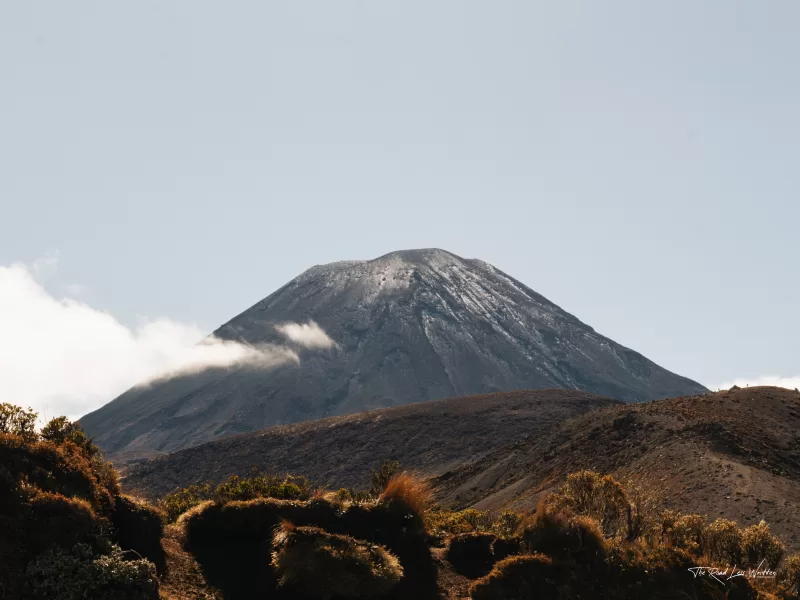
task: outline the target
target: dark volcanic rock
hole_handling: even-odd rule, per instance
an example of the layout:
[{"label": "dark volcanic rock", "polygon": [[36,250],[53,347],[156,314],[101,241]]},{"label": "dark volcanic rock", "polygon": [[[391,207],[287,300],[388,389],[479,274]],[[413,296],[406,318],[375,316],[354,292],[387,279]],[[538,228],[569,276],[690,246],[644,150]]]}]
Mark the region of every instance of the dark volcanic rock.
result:
[{"label": "dark volcanic rock", "polygon": [[613,342],[513,278],[482,261],[463,259],[439,249],[399,251],[370,261],[348,261],[313,267],[215,331],[216,337],[253,344],[286,343],[275,327],[282,323],[316,321],[338,345],[336,349],[301,353],[300,365],[288,364],[269,370],[246,368],[208,370],[131,390],[80,421],[104,450],[129,456],[175,450],[218,437],[283,424],[441,398],[508,390],[557,387],[575,389],[632,402],[704,392],[703,386],[665,370],[639,354]]}]

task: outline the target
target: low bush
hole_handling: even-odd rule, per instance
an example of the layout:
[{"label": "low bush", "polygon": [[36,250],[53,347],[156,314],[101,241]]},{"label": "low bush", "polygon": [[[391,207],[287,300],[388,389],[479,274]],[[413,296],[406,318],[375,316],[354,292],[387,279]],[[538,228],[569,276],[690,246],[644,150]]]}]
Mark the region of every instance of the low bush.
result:
[{"label": "low bush", "polygon": [[406,504],[394,496],[394,501],[343,505],[323,498],[301,501],[266,499],[221,504],[209,502],[190,510],[178,520],[185,528],[189,547],[202,566],[210,584],[223,590],[228,598],[253,598],[275,587],[274,573],[265,568],[263,541],[271,538],[275,529],[284,519],[298,526],[315,526],[331,533],[345,535],[384,546],[399,558],[406,575],[391,594],[393,598],[436,598],[436,571],[430,551],[426,532],[415,525],[416,517],[409,513]]},{"label": "low bush", "polygon": [[403,570],[397,558],[384,547],[343,535],[329,533],[314,527],[296,527],[284,521],[274,536],[273,545],[272,564],[277,576],[278,588],[297,596],[323,600],[334,598],[370,598],[384,594],[397,584],[403,575]]},{"label": "low bush", "polygon": [[426,514],[426,526],[433,534],[450,534],[454,535],[473,532],[493,532],[494,520],[489,513],[470,508],[459,511],[452,511],[439,507],[435,507]]},{"label": "low bush", "polygon": [[97,516],[88,501],[78,498],[69,498],[62,495],[36,490],[31,496],[24,508],[25,518],[24,538],[26,554],[32,556],[54,546],[62,548],[70,548],[79,543],[87,544],[97,549],[103,547],[103,535],[109,530],[107,521]]},{"label": "low bush", "polygon": [[749,566],[753,568],[759,567],[763,562],[772,569],[777,568],[785,551],[785,546],[781,541],[771,534],[769,527],[766,522],[762,520],[759,524],[750,526],[745,529],[742,536],[742,552]]},{"label": "low bush", "polygon": [[498,538],[494,534],[470,532],[456,535],[450,540],[445,553],[445,557],[451,564],[456,572],[465,576],[472,578],[482,577],[489,572],[497,561],[494,550],[494,545]]},{"label": "low bush", "polygon": [[371,485],[367,495],[372,498],[378,498],[385,490],[389,483],[395,476],[399,474],[399,465],[398,461],[384,461],[378,469],[372,471],[371,481]]},{"label": "low bush", "polygon": [[154,565],[146,560],[125,560],[121,549],[114,547],[108,555],[96,555],[88,544],[78,544],[69,549],[53,548],[41,554],[29,564],[26,570],[26,597],[32,600],[84,600],[88,598],[95,600],[158,600],[158,581]]},{"label": "low bush", "polygon": [[161,540],[163,536],[165,516],[161,511],[151,506],[141,499],[123,495],[117,498],[111,520],[113,528],[113,540],[121,547],[127,550],[132,550],[155,564],[159,573],[163,574],[166,568],[164,551],[161,544]]},{"label": "low bush", "polygon": [[260,498],[270,498],[292,500],[306,500],[314,496],[314,490],[305,478],[290,476],[281,477],[276,475],[253,472],[250,477],[231,476],[227,481],[215,486],[208,484],[189,486],[165,495],[157,504],[164,513],[168,523],[176,521],[180,515],[192,508],[208,500],[212,500],[218,503],[253,500]]},{"label": "low bush", "polygon": [[703,549],[704,534],[707,524],[707,519],[705,516],[696,514],[679,515],[674,521],[667,533],[669,542],[676,547],[681,548],[698,555],[702,553]]},{"label": "low bush", "polygon": [[[0,597],[15,600],[19,598],[128,598],[137,600],[156,597],[157,583],[152,563],[145,560],[124,562],[122,551],[112,545],[115,537],[127,547],[126,537],[116,535],[125,528],[118,525],[126,503],[120,496],[117,474],[78,425],[63,417],[52,419],[38,434],[35,430],[36,413],[0,403]],[[160,544],[160,530],[147,529],[147,520],[132,519],[128,531],[137,536],[148,536],[151,544]]]},{"label": "low bush", "polygon": [[702,534],[702,552],[709,557],[714,564],[733,565],[741,564],[743,540],[743,532],[734,521],[723,519],[716,519],[705,527]]},{"label": "low bush", "polygon": [[591,517],[583,516],[573,516],[568,513],[555,511],[546,501],[541,501],[536,514],[531,523],[525,525],[521,534],[523,544],[530,553],[543,554],[557,559],[574,561],[587,566],[601,564],[605,559],[606,547],[602,531],[598,522]]},{"label": "low bush", "polygon": [[559,589],[559,583],[562,579],[561,570],[549,557],[539,554],[511,557],[499,562],[489,574],[473,583],[469,589],[470,597],[474,600],[539,600],[547,598],[564,598]]},{"label": "low bush", "polygon": [[564,484],[556,493],[546,498],[552,512],[566,511],[590,517],[597,521],[605,534],[613,537],[621,535],[628,536],[628,519],[632,509],[625,490],[620,483],[608,475],[603,476],[596,472],[584,470],[568,475]]},{"label": "low bush", "polygon": [[794,554],[784,559],[780,567],[777,572],[777,581],[791,594],[795,595],[800,599],[800,554]]}]

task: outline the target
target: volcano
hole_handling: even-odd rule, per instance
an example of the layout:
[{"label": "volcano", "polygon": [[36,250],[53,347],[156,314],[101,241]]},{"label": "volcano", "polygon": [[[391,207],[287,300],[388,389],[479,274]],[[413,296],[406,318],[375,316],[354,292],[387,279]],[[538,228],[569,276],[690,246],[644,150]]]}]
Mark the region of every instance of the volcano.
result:
[{"label": "volcano", "polygon": [[338,262],[311,268],[214,331],[215,337],[259,347],[287,345],[285,323],[308,324],[308,330],[333,340],[328,349],[300,344],[293,348],[300,360],[284,362],[267,369],[247,365],[189,373],[134,388],[80,420],[82,425],[106,453],[129,458],[169,452],[224,436],[279,425],[437,399],[503,391],[562,387],[631,402],[695,394],[707,391],[702,385],[663,369],[640,354],[610,340],[525,285],[482,260],[464,259],[438,248],[394,252],[372,260]]}]

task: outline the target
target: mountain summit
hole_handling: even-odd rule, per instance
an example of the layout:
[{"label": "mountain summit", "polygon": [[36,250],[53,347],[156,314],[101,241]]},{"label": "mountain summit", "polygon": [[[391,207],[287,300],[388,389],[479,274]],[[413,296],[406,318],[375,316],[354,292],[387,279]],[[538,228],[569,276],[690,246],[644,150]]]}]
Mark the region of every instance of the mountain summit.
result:
[{"label": "mountain summit", "polygon": [[[313,267],[213,332],[219,338],[256,346],[286,344],[285,323],[293,323],[298,335],[306,334],[305,343],[296,349],[299,359],[261,370],[249,365],[187,374],[133,389],[80,420],[83,426],[107,452],[131,456],[171,451],[222,436],[283,424],[433,399],[499,391],[540,388],[570,388],[631,402],[705,392],[704,386],[663,369],[641,355],[610,340],[515,279],[483,261],[463,258],[439,249],[401,250],[369,261],[344,261]],[[316,338],[321,338],[323,343],[309,351]]]}]

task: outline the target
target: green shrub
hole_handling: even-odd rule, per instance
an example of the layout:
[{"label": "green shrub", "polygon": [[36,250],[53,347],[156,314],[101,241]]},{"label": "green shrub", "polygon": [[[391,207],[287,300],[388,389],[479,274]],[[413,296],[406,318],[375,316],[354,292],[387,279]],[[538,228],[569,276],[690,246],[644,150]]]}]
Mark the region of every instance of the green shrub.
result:
[{"label": "green shrub", "polygon": [[428,529],[435,533],[449,533],[454,535],[472,532],[492,532],[495,527],[495,522],[489,513],[470,508],[459,511],[452,511],[435,507],[426,514],[426,521]]},{"label": "green shrub", "polygon": [[89,545],[79,543],[70,549],[51,549],[42,554],[30,563],[26,570],[26,596],[32,600],[84,600],[88,598],[95,600],[156,600],[158,596],[158,582],[154,565],[146,560],[124,560],[122,551],[116,546],[109,555],[96,556]]},{"label": "green shrub", "polygon": [[403,571],[397,558],[384,547],[343,535],[331,534],[314,527],[296,527],[284,521],[274,536],[272,561],[278,580],[278,587],[293,594],[315,599],[326,600],[333,598],[370,598],[386,593],[401,579]]},{"label": "green shrub", "polygon": [[314,490],[305,478],[292,476],[280,477],[275,475],[254,473],[249,477],[231,476],[227,481],[215,486],[208,484],[188,486],[168,494],[158,501],[158,506],[165,514],[168,523],[176,521],[180,515],[207,500],[213,500],[218,503],[253,500],[260,498],[271,498],[293,500],[306,500],[312,497]]},{"label": "green shrub", "polygon": [[399,465],[398,461],[384,461],[381,465],[379,469],[372,471],[371,484],[369,495],[374,498],[379,497],[384,491],[389,483],[389,481],[399,473]]},{"label": "green shrub", "polygon": [[785,551],[785,547],[783,543],[770,533],[770,529],[766,522],[762,520],[759,524],[750,526],[744,530],[742,540],[742,552],[749,566],[754,568],[759,566],[763,562],[772,569],[776,569]]},{"label": "green shrub", "polygon": [[166,495],[157,502],[158,508],[164,512],[167,523],[175,522],[180,516],[194,507],[199,505],[211,497],[213,493],[213,488],[209,483],[202,486],[193,485],[177,490]]}]

